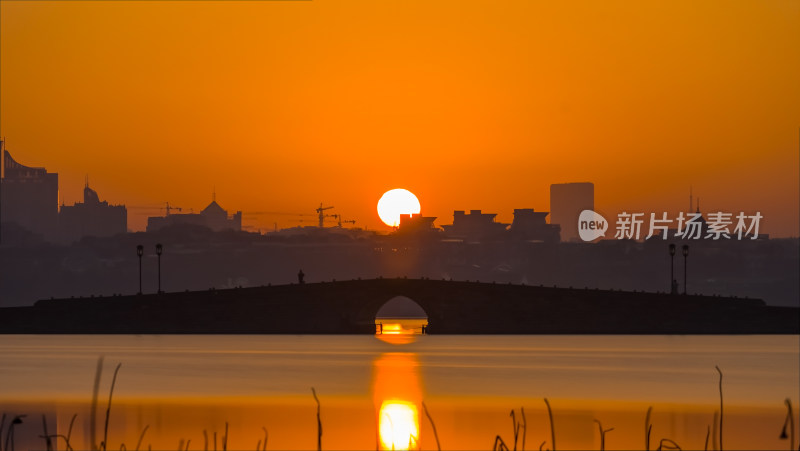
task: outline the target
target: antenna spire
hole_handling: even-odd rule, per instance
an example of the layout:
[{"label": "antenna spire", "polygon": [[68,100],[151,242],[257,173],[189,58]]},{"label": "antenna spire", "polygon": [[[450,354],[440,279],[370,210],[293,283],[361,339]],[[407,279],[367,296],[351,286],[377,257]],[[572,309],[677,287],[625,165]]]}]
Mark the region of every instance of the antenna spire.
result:
[{"label": "antenna spire", "polygon": [[216,194],[215,185],[214,185],[212,193],[212,201],[216,202]]},{"label": "antenna spire", "polygon": [[694,208],[693,207],[693,200],[692,185],[690,185],[690,194],[689,198],[690,202],[690,207],[689,211],[691,212]]}]

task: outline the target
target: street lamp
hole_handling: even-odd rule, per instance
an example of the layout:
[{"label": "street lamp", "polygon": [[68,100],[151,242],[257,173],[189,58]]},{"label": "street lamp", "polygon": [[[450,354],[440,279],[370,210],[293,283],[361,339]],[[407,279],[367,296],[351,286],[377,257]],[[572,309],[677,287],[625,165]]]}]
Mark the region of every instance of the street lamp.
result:
[{"label": "street lamp", "polygon": [[156,253],[158,257],[158,293],[162,293],[161,286],[161,263],[160,265],[162,250],[163,252],[163,246],[159,243],[157,244],[156,245]]},{"label": "street lamp", "polygon": [[684,290],[683,294],[686,295],[687,293],[687,260],[689,252],[689,246],[687,245],[683,245],[682,248],[682,254],[684,257]]},{"label": "street lamp", "polygon": [[139,259],[139,289],[138,294],[141,295],[142,293],[142,258],[144,250],[144,247],[141,245],[137,245],[137,255]]},{"label": "street lamp", "polygon": [[675,244],[669,244],[669,252],[671,259],[671,263],[670,270],[671,268],[670,277],[670,293],[674,295],[676,292],[675,282],[674,275],[674,256],[676,252],[676,248]]}]

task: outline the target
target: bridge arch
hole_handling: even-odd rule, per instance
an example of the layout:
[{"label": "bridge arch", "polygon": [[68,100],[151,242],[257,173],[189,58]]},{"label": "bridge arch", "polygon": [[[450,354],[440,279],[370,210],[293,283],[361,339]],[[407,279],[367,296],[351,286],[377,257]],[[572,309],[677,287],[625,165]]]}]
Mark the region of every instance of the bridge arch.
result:
[{"label": "bridge arch", "polygon": [[417,319],[428,318],[428,314],[425,311],[419,304],[410,298],[405,296],[394,296],[383,304],[378,310],[375,315],[375,319],[382,318],[410,318]]},{"label": "bridge arch", "polygon": [[394,296],[383,304],[378,309],[375,315],[376,334],[414,335],[419,334],[425,334],[428,324],[428,315],[422,307],[415,301],[405,296]]}]

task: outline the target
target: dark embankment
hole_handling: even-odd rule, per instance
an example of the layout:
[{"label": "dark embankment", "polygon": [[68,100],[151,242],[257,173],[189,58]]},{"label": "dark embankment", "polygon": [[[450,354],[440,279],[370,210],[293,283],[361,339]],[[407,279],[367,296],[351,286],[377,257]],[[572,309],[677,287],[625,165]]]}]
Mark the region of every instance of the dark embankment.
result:
[{"label": "dark embankment", "polygon": [[418,302],[428,314],[431,334],[799,334],[800,308],[766,306],[762,300],[701,296],[678,296],[663,294],[427,280],[378,279],[175,293],[73,299],[41,300],[32,307],[0,308],[0,333],[19,333],[234,334],[331,334],[374,333],[374,316],[382,304],[395,296],[406,296]]}]

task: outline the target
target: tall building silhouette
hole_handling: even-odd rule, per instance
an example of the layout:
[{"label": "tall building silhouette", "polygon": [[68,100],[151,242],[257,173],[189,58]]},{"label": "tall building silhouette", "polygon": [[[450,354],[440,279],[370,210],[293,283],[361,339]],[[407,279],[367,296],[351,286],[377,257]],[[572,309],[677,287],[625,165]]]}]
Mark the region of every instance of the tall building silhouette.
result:
[{"label": "tall building silhouette", "polygon": [[575,241],[579,239],[578,228],[578,219],[581,211],[588,209],[593,211],[594,207],[594,187],[593,183],[583,182],[585,183],[574,183],[552,184],[550,188],[550,196],[551,224],[558,224],[561,228],[561,241]]},{"label": "tall building silhouette", "polygon": [[97,192],[90,188],[87,181],[84,190],[84,203],[76,203],[72,206],[62,205],[59,214],[59,237],[62,241],[69,242],[75,241],[85,236],[105,237],[127,232],[127,208],[123,205],[111,205],[105,201],[100,201]]},{"label": "tall building silhouette", "polygon": [[21,164],[14,160],[9,152],[4,149],[3,156],[4,173],[0,185],[0,220],[4,223],[14,223],[49,240],[54,240],[57,234],[58,212],[58,174],[48,172],[44,167],[29,167]]}]

